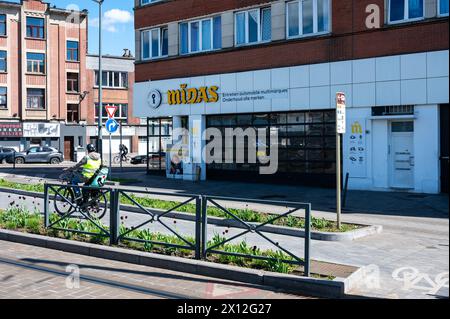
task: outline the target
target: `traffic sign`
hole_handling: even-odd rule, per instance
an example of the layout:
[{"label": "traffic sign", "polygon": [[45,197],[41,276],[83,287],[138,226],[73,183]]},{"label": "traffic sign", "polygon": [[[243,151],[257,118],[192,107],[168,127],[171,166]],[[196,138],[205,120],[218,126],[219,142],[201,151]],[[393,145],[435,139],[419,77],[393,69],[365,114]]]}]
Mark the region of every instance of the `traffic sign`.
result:
[{"label": "traffic sign", "polygon": [[106,111],[108,115],[108,116],[110,119],[113,118],[118,108],[117,106],[110,105],[106,105],[108,106],[105,106]]},{"label": "traffic sign", "polygon": [[344,93],[339,92],[337,93],[336,94],[336,125],[337,133],[340,134],[345,134],[346,132],[346,97]]},{"label": "traffic sign", "polygon": [[109,119],[106,123],[105,125],[106,129],[107,130],[109,134],[115,133],[118,129],[120,126],[120,125],[117,121],[113,119]]}]

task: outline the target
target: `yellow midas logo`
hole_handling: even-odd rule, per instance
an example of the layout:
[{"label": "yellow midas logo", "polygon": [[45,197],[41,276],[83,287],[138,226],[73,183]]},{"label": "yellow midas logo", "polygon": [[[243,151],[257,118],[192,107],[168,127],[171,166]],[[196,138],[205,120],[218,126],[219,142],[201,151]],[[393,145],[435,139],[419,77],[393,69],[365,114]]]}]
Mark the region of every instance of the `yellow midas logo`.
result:
[{"label": "yellow midas logo", "polygon": [[191,88],[187,89],[187,84],[181,84],[179,90],[170,90],[167,92],[168,96],[168,105],[189,104],[195,104],[203,102],[210,103],[214,103],[218,101],[219,97],[217,92],[220,87],[214,86],[209,87]]},{"label": "yellow midas logo", "polygon": [[358,122],[354,122],[352,125],[352,134],[360,134],[364,133],[362,131],[362,127],[360,123]]}]

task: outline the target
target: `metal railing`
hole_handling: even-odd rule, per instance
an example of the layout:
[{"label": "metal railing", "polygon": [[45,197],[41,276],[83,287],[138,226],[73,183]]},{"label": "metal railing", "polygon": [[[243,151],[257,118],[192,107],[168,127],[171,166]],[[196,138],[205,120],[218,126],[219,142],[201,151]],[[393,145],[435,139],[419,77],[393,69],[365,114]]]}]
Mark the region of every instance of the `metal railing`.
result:
[{"label": "metal railing", "polygon": [[[81,186],[54,184],[45,184],[45,202],[44,207],[45,227],[61,231],[79,233],[86,235],[108,237],[110,245],[117,245],[126,241],[136,242],[193,251],[196,259],[206,259],[209,254],[217,254],[292,264],[303,266],[305,276],[310,276],[311,219],[311,204],[307,203],[262,200],[189,194],[174,194],[135,189],[129,190],[118,188],[96,188]],[[304,236],[295,238],[304,238],[304,254],[302,258],[270,238],[264,228],[283,218],[287,217],[301,210],[305,213],[305,223]],[[265,256],[236,253],[220,250],[220,247],[248,234],[253,234],[271,244],[292,259],[282,259]],[[263,223],[247,222],[220,203],[224,201],[229,201],[243,203],[270,205],[280,207],[290,207],[287,211],[280,214],[270,214]],[[214,221],[207,218],[210,213],[209,207],[217,209],[230,219],[237,222],[237,226],[229,226],[234,229],[243,229],[242,232],[220,241],[207,241],[211,235],[208,231],[208,226],[215,225]],[[107,200],[99,205],[105,212],[102,217],[106,216],[106,209],[109,213],[109,230],[102,226],[86,209],[85,201],[74,201],[74,195],[76,187],[80,189],[84,195],[90,192],[97,192]],[[176,229],[165,222],[163,218],[177,219],[178,209],[191,204],[195,213],[191,221],[195,224],[194,241],[190,240]],[[132,236],[135,231],[146,229],[151,224],[157,224],[180,240],[183,244],[176,244],[139,238]],[[184,198],[184,201],[176,202],[170,209],[164,210],[146,207],[138,201],[136,195],[151,195],[159,197]],[[83,219],[92,224],[98,229],[100,233],[87,232],[60,227],[61,222],[72,218]],[[127,214],[133,213],[148,217],[148,219],[140,222],[135,226],[121,228],[121,219],[126,211]],[[50,204],[52,198],[55,205],[61,202],[69,206],[67,213],[61,214],[55,220],[51,221]]]}]

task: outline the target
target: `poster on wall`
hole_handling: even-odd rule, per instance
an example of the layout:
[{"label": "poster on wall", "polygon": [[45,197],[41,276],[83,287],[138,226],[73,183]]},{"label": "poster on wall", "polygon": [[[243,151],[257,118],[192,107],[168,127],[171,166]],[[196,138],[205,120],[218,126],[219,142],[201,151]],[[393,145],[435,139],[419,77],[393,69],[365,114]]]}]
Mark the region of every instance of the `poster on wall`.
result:
[{"label": "poster on wall", "polygon": [[60,124],[56,123],[23,123],[23,136],[26,137],[59,137],[60,135]]},{"label": "poster on wall", "polygon": [[365,119],[349,119],[350,127],[350,131],[347,132],[347,152],[348,172],[351,177],[367,177],[367,163],[366,140],[366,134]]},{"label": "poster on wall", "polygon": [[188,153],[188,149],[186,145],[167,145],[166,168],[166,174],[168,178],[182,178],[184,173],[184,165],[187,160]]},{"label": "poster on wall", "polygon": [[4,122],[0,122],[0,137],[22,137],[23,135],[23,128],[22,123],[14,123]]}]

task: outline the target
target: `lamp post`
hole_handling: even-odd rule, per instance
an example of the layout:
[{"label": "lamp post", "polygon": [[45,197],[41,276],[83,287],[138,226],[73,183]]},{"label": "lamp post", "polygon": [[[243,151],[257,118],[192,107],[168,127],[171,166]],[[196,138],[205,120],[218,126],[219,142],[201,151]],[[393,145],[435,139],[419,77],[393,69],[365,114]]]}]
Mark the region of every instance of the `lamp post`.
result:
[{"label": "lamp post", "polygon": [[102,105],[103,97],[102,82],[103,78],[102,59],[103,61],[102,54],[102,5],[105,0],[92,0],[99,4],[99,63],[98,78],[99,82],[98,89],[98,133],[97,148],[98,152],[103,159],[102,144],[102,110],[103,106]]}]

